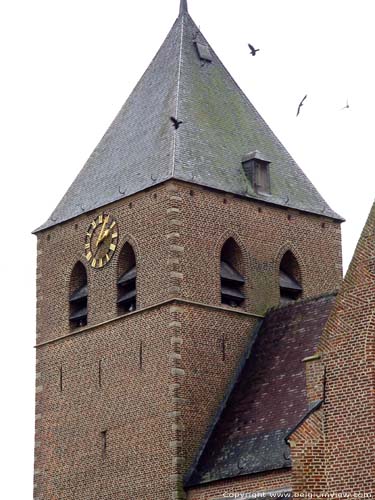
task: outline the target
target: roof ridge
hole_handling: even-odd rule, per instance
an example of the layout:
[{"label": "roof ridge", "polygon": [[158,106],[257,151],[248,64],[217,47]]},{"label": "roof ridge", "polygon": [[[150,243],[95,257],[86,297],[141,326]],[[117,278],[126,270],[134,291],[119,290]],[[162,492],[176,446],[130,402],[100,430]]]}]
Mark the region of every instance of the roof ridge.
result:
[{"label": "roof ridge", "polygon": [[[175,118],[178,122],[179,118],[179,114],[180,92],[181,76],[182,68],[182,56],[184,33],[184,19],[182,16],[181,20],[181,24],[180,31],[181,29],[180,38],[180,45],[178,61],[178,70],[177,77],[176,94]],[[171,177],[174,177],[175,173],[175,168],[177,144],[177,133],[174,133],[173,140],[173,151],[171,169]],[[180,14],[182,12],[180,9]],[[186,11],[187,13],[187,6]]]}]

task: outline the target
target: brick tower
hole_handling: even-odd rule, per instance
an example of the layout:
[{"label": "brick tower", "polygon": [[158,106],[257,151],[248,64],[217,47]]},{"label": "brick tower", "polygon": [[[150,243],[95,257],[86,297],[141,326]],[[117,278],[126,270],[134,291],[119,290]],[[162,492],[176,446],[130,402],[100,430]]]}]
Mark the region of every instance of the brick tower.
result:
[{"label": "brick tower", "polygon": [[37,338],[35,480],[34,498],[40,500],[167,500],[184,498],[184,477],[194,461],[259,320],[270,307],[336,291],[342,278],[340,224],[342,220],[324,201],[233,80],[189,15],[186,0],[181,1],[179,15],[161,48],[88,161],[46,223],[36,230],[38,241],[37,284]]}]

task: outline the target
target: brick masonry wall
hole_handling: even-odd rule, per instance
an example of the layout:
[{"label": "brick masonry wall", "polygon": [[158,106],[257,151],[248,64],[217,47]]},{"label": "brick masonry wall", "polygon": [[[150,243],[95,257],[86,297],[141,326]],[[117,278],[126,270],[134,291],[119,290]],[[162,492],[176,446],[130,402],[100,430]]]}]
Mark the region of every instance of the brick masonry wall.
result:
[{"label": "brick masonry wall", "polygon": [[[117,314],[116,300],[117,296],[118,261],[121,249],[127,241],[131,244],[136,255],[138,275],[137,280],[137,308],[142,308],[163,301],[169,297],[169,279],[167,258],[169,246],[167,220],[167,212],[171,204],[167,185],[163,185],[158,188],[142,193],[112,204],[99,210],[88,213],[38,234],[37,297],[38,301],[37,330],[37,339],[38,343],[66,335],[69,330],[69,310],[66,306],[69,294],[69,283],[72,270],[76,262],[80,260],[87,267],[89,291],[88,312],[88,322],[92,325],[114,318]],[[117,250],[111,261],[102,269],[92,269],[86,262],[84,249],[86,232],[90,224],[102,212],[111,214],[117,220],[119,231],[119,241]]]},{"label": "brick masonry wall", "polygon": [[375,205],[370,214],[319,345],[317,358],[306,362],[309,400],[323,399],[324,403],[319,410],[311,415],[294,433],[291,438],[293,465],[293,490],[300,494],[307,492],[311,494],[327,493],[341,495],[345,494],[352,497],[371,498],[375,495],[375,332],[374,312],[375,308],[375,269],[374,265],[375,245]]},{"label": "brick masonry wall", "polygon": [[[306,496],[310,494],[314,498],[327,493],[326,463],[325,448],[325,414],[324,409],[321,405],[295,430],[288,440],[290,447],[293,466],[292,471],[292,486],[293,492]],[[326,387],[326,369],[322,361],[320,354],[317,354],[305,359],[307,397],[310,404],[315,404],[324,400]]]},{"label": "brick masonry wall", "polygon": [[326,375],[326,370],[321,358],[321,354],[317,354],[305,359],[306,382],[307,398],[310,404],[323,400],[325,397]]},{"label": "brick masonry wall", "polygon": [[243,307],[246,311],[262,314],[272,305],[277,305],[279,301],[278,277],[280,261],[287,250],[292,250],[300,266],[304,291],[303,297],[311,297],[338,289],[342,279],[341,238],[340,224],[328,219],[259,203],[181,183],[176,183],[176,190],[181,198],[178,217],[181,222],[180,239],[183,243],[184,251],[181,261],[181,270],[184,276],[181,286],[181,293],[183,297],[206,303],[220,304],[220,255],[222,247],[229,237],[233,237],[241,249],[244,263],[246,281],[245,290],[246,299]]},{"label": "brick masonry wall", "polygon": [[[278,266],[284,252],[291,248],[300,263],[305,298],[338,288],[341,276],[340,227],[333,221],[239,199],[178,182],[168,182],[38,234],[37,303],[37,390],[35,497],[39,500],[96,499],[126,499],[138,496],[150,500],[182,497],[182,477],[193,458],[230,381],[259,314],[278,301]],[[232,310],[220,305],[220,254],[222,246],[229,236],[235,238],[243,254],[246,300],[242,310]],[[118,249],[110,263],[101,270],[90,269],[84,258],[84,238],[90,222],[101,212],[109,213],[117,219],[120,234]],[[132,244],[137,260],[137,312],[118,318],[116,303],[119,253],[126,240]],[[68,299],[71,270],[79,259],[85,264],[88,274],[88,326],[70,336]],[[107,457],[102,457],[103,431],[107,431]],[[137,367],[142,340],[144,368]],[[99,368],[102,373],[102,387],[98,387]],[[185,299],[177,302],[162,303],[175,298]]]},{"label": "brick masonry wall", "polygon": [[371,493],[375,497],[375,316],[375,268],[374,264],[375,248],[375,206],[374,204],[362,234],[322,339],[320,348],[323,352],[323,359],[326,369],[326,399],[324,407],[326,422],[326,462],[327,486],[329,491],[343,491],[351,493]]},{"label": "brick masonry wall", "polygon": [[[135,313],[125,318],[89,330],[65,340],[46,345],[38,349],[37,356],[38,387],[36,401],[36,498],[48,500],[90,500],[112,498],[117,500],[133,498],[154,498],[156,484],[160,498],[170,498],[173,453],[169,443],[174,439],[173,424],[173,407],[169,392],[171,367],[169,356],[171,345],[167,327],[170,318],[169,305],[139,314]],[[103,450],[102,431],[106,431],[107,450]]]},{"label": "brick masonry wall", "polygon": [[38,306],[38,343],[65,335],[68,322],[68,310],[66,306],[71,272],[78,259],[84,263],[84,238],[90,222],[99,214],[104,211],[114,216],[118,222],[120,238],[117,252],[108,265],[100,270],[88,268],[88,279],[90,294],[88,320],[91,325],[113,318],[116,314],[116,280],[120,250],[127,240],[131,243],[136,254],[138,271],[137,286],[138,309],[175,296],[220,306],[220,255],[222,246],[229,237],[233,237],[242,250],[246,277],[244,311],[263,314],[269,306],[276,305],[279,299],[278,282],[279,263],[286,250],[292,250],[300,265],[305,298],[338,289],[342,276],[340,224],[327,219],[245,200],[181,183],[169,182],[151,190],[128,198],[45,231],[38,235],[38,259],[37,282]]},{"label": "brick masonry wall", "polygon": [[292,489],[295,494],[305,495],[305,497],[316,498],[332,490],[327,489],[326,472],[325,447],[325,419],[324,410],[320,409],[313,413],[293,434],[289,442],[291,447],[291,453],[293,465],[292,474]]},{"label": "brick masonry wall", "polygon": [[257,319],[248,315],[217,309],[210,309],[203,307],[191,305],[184,305],[181,309],[180,317],[183,340],[181,350],[182,358],[181,365],[184,370],[184,375],[180,392],[183,399],[181,410],[184,428],[184,472],[190,467],[209,426],[221,402],[250,338]]}]

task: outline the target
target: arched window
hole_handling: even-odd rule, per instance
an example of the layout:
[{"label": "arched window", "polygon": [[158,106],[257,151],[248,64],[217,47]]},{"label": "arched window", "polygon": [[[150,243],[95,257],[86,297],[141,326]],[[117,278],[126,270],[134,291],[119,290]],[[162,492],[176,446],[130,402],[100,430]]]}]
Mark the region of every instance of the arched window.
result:
[{"label": "arched window", "polygon": [[70,325],[73,329],[87,325],[88,296],[87,277],[87,273],[85,267],[81,262],[77,262],[73,269],[70,280],[70,294],[69,298],[70,308],[70,316],[69,314]]},{"label": "arched window", "polygon": [[221,303],[235,307],[241,305],[245,298],[243,291],[243,287],[245,280],[242,274],[243,272],[243,265],[241,251],[239,247],[233,238],[229,238],[223,246],[221,253]]},{"label": "arched window", "polygon": [[129,243],[125,243],[119,256],[118,273],[119,278],[117,282],[118,296],[117,302],[118,308],[118,313],[121,314],[131,312],[136,309],[136,281],[137,275],[135,254],[132,247]]},{"label": "arched window", "polygon": [[280,263],[279,276],[280,298],[280,303],[288,303],[297,300],[302,296],[301,275],[298,263],[295,257],[291,251],[287,251],[284,255]]}]

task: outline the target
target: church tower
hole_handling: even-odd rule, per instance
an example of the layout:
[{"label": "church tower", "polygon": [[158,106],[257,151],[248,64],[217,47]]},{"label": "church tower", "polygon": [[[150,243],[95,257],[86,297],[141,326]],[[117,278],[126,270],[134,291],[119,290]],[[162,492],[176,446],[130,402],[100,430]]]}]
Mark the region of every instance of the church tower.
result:
[{"label": "church tower", "polygon": [[340,224],[343,220],[330,208],[241,91],[189,15],[186,0],[181,0],[179,15],[159,51],[104,136],[47,222],[35,231],[38,239],[37,282],[37,333],[35,479],[34,498],[40,500],[168,500],[184,498],[184,479],[197,455],[258,322],[270,307],[331,292],[338,288],[342,278]]}]

